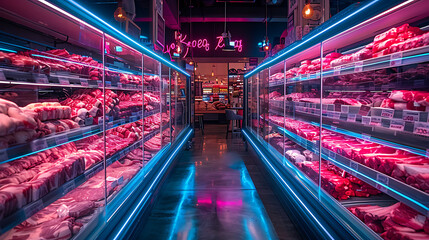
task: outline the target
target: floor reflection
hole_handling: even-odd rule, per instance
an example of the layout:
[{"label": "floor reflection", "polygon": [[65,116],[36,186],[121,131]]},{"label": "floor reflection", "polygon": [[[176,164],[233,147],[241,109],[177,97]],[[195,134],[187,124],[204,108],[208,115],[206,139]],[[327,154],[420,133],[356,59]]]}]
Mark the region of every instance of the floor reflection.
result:
[{"label": "floor reflection", "polygon": [[240,139],[226,140],[224,133],[206,131],[204,137],[196,137],[193,151],[185,152],[178,162],[168,179],[147,223],[141,230],[138,239],[263,239],[277,239],[275,231],[258,195],[243,161],[248,153],[245,152]]}]

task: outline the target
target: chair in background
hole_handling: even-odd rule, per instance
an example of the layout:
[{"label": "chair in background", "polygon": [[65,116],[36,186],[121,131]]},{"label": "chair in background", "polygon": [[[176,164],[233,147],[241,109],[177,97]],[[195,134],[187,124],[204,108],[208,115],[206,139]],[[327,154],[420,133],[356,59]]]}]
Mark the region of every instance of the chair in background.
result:
[{"label": "chair in background", "polygon": [[204,134],[204,124],[203,120],[204,122],[203,118],[204,114],[195,114],[195,120],[199,121],[198,122],[198,128],[201,130],[202,134],[203,136]]},{"label": "chair in background", "polygon": [[[231,132],[232,134],[241,132],[241,126],[240,121],[243,120],[243,116],[237,115],[233,110],[227,109],[226,110],[226,115],[227,125],[226,138],[228,138],[228,136],[230,124],[231,122]],[[234,128],[234,121],[236,124],[237,128]]]}]

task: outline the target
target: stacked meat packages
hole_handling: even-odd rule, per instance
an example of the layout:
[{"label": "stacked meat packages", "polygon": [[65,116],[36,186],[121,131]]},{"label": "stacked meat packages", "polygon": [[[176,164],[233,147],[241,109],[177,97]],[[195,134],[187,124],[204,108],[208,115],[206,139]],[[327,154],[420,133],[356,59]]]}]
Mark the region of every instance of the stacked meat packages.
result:
[{"label": "stacked meat packages", "polygon": [[[395,178],[429,194],[429,158],[411,153],[406,151],[393,148],[379,144],[359,139],[360,138],[351,137],[327,130],[322,130],[322,146],[325,148],[352,160],[365,165],[379,172]],[[284,124],[286,129],[310,141],[319,140],[319,128],[308,123],[278,116],[270,116],[271,121],[281,126]]]},{"label": "stacked meat packages", "polygon": [[149,140],[144,143],[144,146],[145,152],[147,151],[152,153],[161,150],[162,145],[163,145],[169,142],[170,140],[170,129],[166,129],[160,134],[158,134]]},{"label": "stacked meat packages", "polygon": [[[43,52],[34,50],[20,53],[8,53],[0,52],[0,63],[11,65],[21,71],[49,74],[53,72],[67,72],[81,76],[86,77],[90,80],[102,80],[103,69],[103,65],[90,57],[76,54],[70,54],[66,49],[55,49]],[[159,84],[159,77],[155,76],[145,76],[142,82],[142,75],[134,74],[120,73],[106,67],[106,81],[120,82],[123,84],[144,85],[155,85]]]},{"label": "stacked meat packages", "polygon": [[30,140],[37,138],[37,134],[36,129],[40,126],[36,120],[33,115],[25,112],[19,106],[12,102],[4,99],[0,99],[0,149],[9,147],[9,145],[17,143],[24,143]]},{"label": "stacked meat packages", "polygon": [[144,133],[147,134],[158,129],[162,126],[165,126],[170,120],[169,115],[169,111],[165,112],[167,113],[158,113],[145,118],[144,121]]},{"label": "stacked meat packages", "polygon": [[145,92],[144,95],[144,100],[143,105],[144,103],[144,109],[147,111],[151,111],[155,109],[156,109],[157,106],[158,108],[161,101],[159,94],[155,94],[150,92]]},{"label": "stacked meat packages", "polygon": [[[0,219],[4,219],[31,202],[37,201],[51,192],[80,175],[86,170],[103,161],[106,151],[106,159],[142,138],[142,127],[143,121],[137,121],[107,131],[105,137],[94,135],[75,142],[62,145],[42,152],[0,165]],[[4,239],[68,239],[77,234],[82,226],[89,221],[96,208],[104,204],[104,171],[101,171],[86,182],[55,202],[34,215],[7,233]],[[119,162],[115,162],[107,168],[107,197],[117,191],[139,171],[143,162],[143,149],[135,149],[129,153]]]},{"label": "stacked meat packages", "polygon": [[384,100],[380,106],[384,108],[389,108],[397,110],[410,110],[425,111],[429,112],[429,92],[421,91],[394,90],[390,93],[389,98]]},{"label": "stacked meat packages", "polygon": [[106,169],[106,177],[104,171],[100,171],[83,184],[79,186],[64,196],[37,213],[2,236],[2,239],[69,239],[78,234],[82,227],[92,219],[97,209],[105,204],[105,187],[107,190],[107,197],[111,196],[117,192],[138,173],[142,166],[142,149],[135,149],[119,161],[115,162]]},{"label": "stacked meat packages", "polygon": [[15,144],[21,144],[53,133],[57,133],[79,127],[80,126],[70,119],[71,115],[71,108],[67,106],[63,106],[57,102],[43,102],[30,104],[22,108],[10,101],[2,99],[0,99],[0,149],[8,147]]},{"label": "stacked meat packages", "polygon": [[387,240],[422,240],[429,239],[429,219],[425,216],[419,213],[413,209],[402,203],[397,203],[387,207],[375,206],[362,206],[349,208],[349,210],[374,231],[381,234],[381,237]]},{"label": "stacked meat packages", "polygon": [[354,196],[359,197],[368,197],[372,195],[376,195],[380,193],[379,191],[361,180],[330,164],[326,161],[322,159],[321,168],[320,170],[319,167],[318,156],[310,151],[303,148],[291,140],[287,139],[283,139],[283,136],[277,133],[266,135],[271,145],[281,152],[285,151],[284,156],[295,165],[311,179],[315,182],[318,182],[319,177],[319,173],[321,174],[322,188],[326,191],[333,197],[340,200],[344,200]]},{"label": "stacked meat packages", "polygon": [[[322,70],[329,69],[342,65],[377,57],[424,46],[429,45],[429,34],[416,27],[411,26],[408,24],[403,24],[402,26],[390,29],[374,37],[372,42],[356,52],[344,55],[340,53],[328,53],[323,59],[317,58],[313,60],[305,60],[301,62],[299,67],[291,68],[284,73],[276,73],[269,77],[270,82],[282,81],[284,77],[291,78],[304,74],[309,74],[319,72]],[[336,78],[329,77],[324,80],[325,83],[339,85],[347,85],[359,83],[373,83],[377,85],[391,82],[394,75],[390,75],[384,70],[377,70],[375,75],[372,73],[358,73],[335,77]]]},{"label": "stacked meat packages", "polygon": [[106,116],[117,116],[119,111],[118,105],[119,103],[119,99],[117,94],[110,90],[105,90],[105,97],[101,89],[80,89],[72,93],[70,97],[60,103],[71,108],[71,118],[80,125],[84,125],[85,119],[92,117],[97,121],[97,118],[103,115],[103,102]]},{"label": "stacked meat packages", "polygon": [[133,113],[138,113],[136,112],[142,111],[143,101],[142,93],[140,92],[132,93],[134,92],[125,92],[125,91],[119,93],[119,99],[120,101],[118,106],[120,111],[119,113],[119,117],[129,116]]}]

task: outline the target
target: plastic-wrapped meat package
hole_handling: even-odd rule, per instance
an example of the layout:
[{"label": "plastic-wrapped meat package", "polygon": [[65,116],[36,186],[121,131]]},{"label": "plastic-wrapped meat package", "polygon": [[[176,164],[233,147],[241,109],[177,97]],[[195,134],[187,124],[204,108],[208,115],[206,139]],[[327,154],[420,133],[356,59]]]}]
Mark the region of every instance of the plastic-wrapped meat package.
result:
[{"label": "plastic-wrapped meat package", "polygon": [[373,53],[372,57],[374,58],[379,57],[386,55],[388,55],[390,53],[389,48],[386,48],[377,52]]},{"label": "plastic-wrapped meat package", "polygon": [[343,55],[340,57],[331,61],[331,67],[333,67],[341,65],[352,62],[353,60],[353,55],[351,54],[346,54],[348,55]]},{"label": "plastic-wrapped meat package", "polygon": [[393,28],[389,30],[378,35],[374,37],[374,43],[383,42],[381,41],[386,41],[388,39],[393,39],[397,37],[398,33],[397,28]]},{"label": "plastic-wrapped meat package", "polygon": [[372,50],[373,53],[376,53],[381,51],[385,49],[387,49],[393,44],[397,42],[397,40],[395,39],[387,39],[386,41],[374,43]]},{"label": "plastic-wrapped meat package", "polygon": [[360,61],[371,58],[372,56],[372,51],[370,49],[364,48],[362,49],[357,52],[352,54],[353,61]]}]

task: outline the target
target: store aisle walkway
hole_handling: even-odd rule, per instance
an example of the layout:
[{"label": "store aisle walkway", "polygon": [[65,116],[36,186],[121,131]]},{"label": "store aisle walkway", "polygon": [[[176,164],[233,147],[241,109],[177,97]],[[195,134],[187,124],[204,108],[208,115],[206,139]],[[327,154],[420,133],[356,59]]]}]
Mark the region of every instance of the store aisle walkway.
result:
[{"label": "store aisle walkway", "polygon": [[[277,223],[275,229],[266,211],[244,163],[254,157],[250,152],[246,152],[241,139],[237,137],[233,139],[225,139],[225,125],[206,125],[204,137],[197,130],[192,151],[186,151],[178,161],[169,177],[153,210],[146,225],[139,228],[136,238],[141,239],[160,239],[164,240],[175,239],[218,239],[222,240],[233,239],[298,239],[298,235],[286,214],[279,214],[283,211],[272,193],[268,193],[268,201],[273,211],[273,222]],[[267,196],[267,187],[263,187],[264,195]],[[261,186],[260,176],[258,182]],[[256,172],[252,166],[252,172]]]}]

